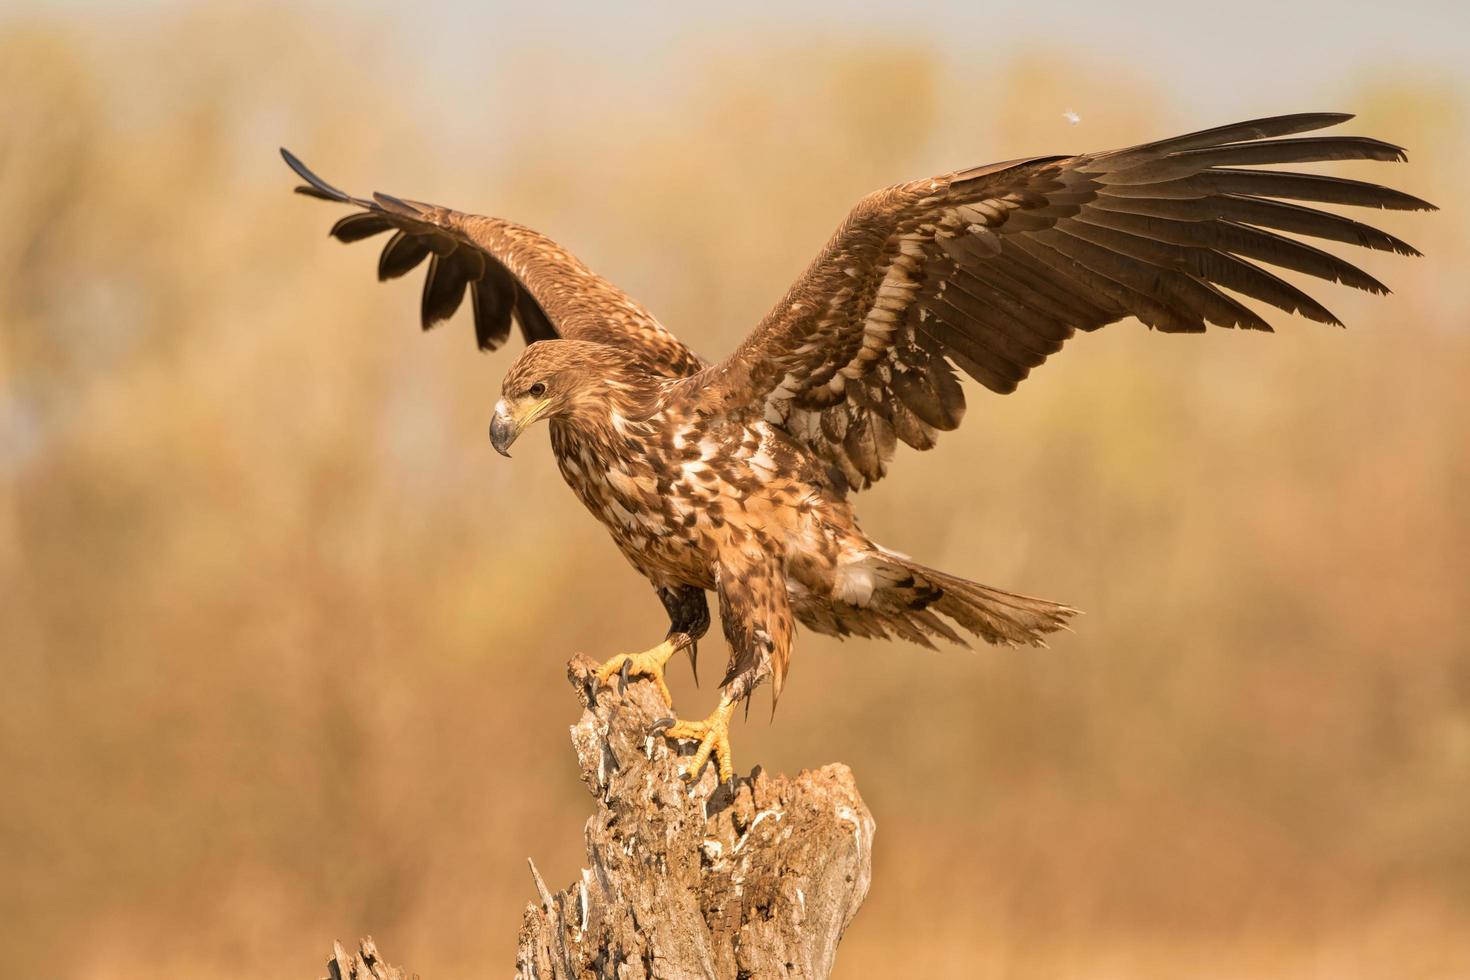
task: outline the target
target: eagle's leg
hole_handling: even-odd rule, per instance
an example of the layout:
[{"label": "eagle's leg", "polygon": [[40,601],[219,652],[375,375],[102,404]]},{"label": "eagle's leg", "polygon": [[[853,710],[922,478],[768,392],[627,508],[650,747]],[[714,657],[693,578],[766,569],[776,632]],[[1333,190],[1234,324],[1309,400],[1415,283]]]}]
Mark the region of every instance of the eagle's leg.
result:
[{"label": "eagle's leg", "polygon": [[688,650],[692,668],[696,662],[698,640],[707,632],[710,620],[704,591],[694,586],[659,587],[658,592],[670,616],[671,624],[667,638],[656,647],[638,653],[618,654],[602,664],[595,673],[599,686],[605,684],[617,673],[652,677],[665,703],[672,706],[673,699],[663,675],[666,662],[680,650]]},{"label": "eagle's leg", "polygon": [[784,680],[793,634],[792,617],[781,568],[774,560],[751,561],[747,558],[737,567],[721,565],[717,575],[717,589],[725,634],[731,649],[731,660],[722,685],[722,698],[713,713],[704,721],[677,721],[663,733],[669,738],[697,740],[700,745],[684,774],[691,782],[697,779],[707,761],[713,756],[721,782],[731,782],[734,772],[728,732],[736,705],[743,700],[768,676],[774,677],[776,697]]}]

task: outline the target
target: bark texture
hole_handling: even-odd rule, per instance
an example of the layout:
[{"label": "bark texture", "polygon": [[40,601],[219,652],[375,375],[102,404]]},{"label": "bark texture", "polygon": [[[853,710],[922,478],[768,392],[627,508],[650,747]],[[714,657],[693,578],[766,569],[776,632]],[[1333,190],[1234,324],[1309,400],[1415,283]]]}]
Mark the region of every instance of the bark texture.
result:
[{"label": "bark texture", "polygon": [[[838,763],[792,777],[768,775],[758,767],[732,786],[719,784],[712,762],[692,786],[680,776],[695,748],[651,733],[655,722],[670,715],[653,684],[641,678],[592,691],[594,662],[580,655],[570,662],[567,674],[585,709],[570,733],[581,774],[597,805],[584,830],[588,864],[573,885],[554,894],[529,862],[538,900],[527,905],[518,944],[516,980],[635,980],[705,978],[716,980],[817,980],[831,973],[840,939],[867,894],[871,877],[871,849],[875,826],[847,767]],[[326,980],[418,980],[382,960],[370,936],[351,954],[337,942]]]},{"label": "bark texture", "polygon": [[685,978],[825,978],[831,972],[839,940],[869,890],[874,822],[859,796],[849,769],[838,763],[791,778],[754,771],[731,786],[719,785],[712,764],[691,787],[680,776],[693,745],[677,746],[649,730],[670,713],[649,681],[636,679],[624,689],[618,681],[591,694],[593,661],[577,656],[567,673],[586,710],[570,732],[583,779],[598,804],[585,829],[588,866],[571,886],[553,895],[531,864],[539,901],[528,904],[518,946],[518,980]]}]

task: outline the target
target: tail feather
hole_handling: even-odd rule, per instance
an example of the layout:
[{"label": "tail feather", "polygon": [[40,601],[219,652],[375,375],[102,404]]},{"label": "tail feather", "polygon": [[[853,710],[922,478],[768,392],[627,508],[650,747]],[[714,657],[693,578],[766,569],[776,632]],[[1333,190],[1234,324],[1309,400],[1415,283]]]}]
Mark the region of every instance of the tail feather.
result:
[{"label": "tail feather", "polygon": [[927,599],[913,614],[927,613],[929,620],[937,619],[936,614],[949,618],[969,632],[992,644],[1015,646],[1022,645],[1045,647],[1044,635],[1068,628],[1067,620],[1078,611],[1064,604],[996,589],[921,565],[903,556],[889,554],[888,558],[908,571],[917,586],[928,588]]},{"label": "tail feather", "polygon": [[1064,629],[1077,610],[1063,604],[1000,590],[920,565],[906,556],[868,544],[858,556],[841,564],[832,590],[802,589],[793,594],[792,609],[807,628],[824,635],[904,639],[932,649],[936,638],[966,646],[966,640],[955,626],[994,645],[1046,647],[1044,635]]}]

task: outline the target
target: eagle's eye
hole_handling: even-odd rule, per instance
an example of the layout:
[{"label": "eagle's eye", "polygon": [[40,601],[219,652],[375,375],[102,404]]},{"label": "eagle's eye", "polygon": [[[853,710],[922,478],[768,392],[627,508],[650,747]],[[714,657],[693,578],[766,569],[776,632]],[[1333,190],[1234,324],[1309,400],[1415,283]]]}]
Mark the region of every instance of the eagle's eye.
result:
[{"label": "eagle's eye", "polygon": [[546,384],[542,382],[537,382],[529,388],[529,394],[536,399],[544,396],[547,388]]}]

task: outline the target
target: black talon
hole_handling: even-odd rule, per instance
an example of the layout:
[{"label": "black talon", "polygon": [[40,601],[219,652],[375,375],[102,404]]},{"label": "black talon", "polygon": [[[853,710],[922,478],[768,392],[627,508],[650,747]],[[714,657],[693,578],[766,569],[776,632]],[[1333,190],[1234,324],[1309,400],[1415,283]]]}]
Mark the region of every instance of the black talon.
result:
[{"label": "black talon", "polygon": [[621,681],[620,694],[625,694],[628,686],[631,682],[630,661],[625,659],[620,667],[619,674]]},{"label": "black talon", "polygon": [[662,717],[654,721],[650,727],[649,732],[652,735],[657,735],[673,727],[676,723],[676,719],[672,717]]}]

